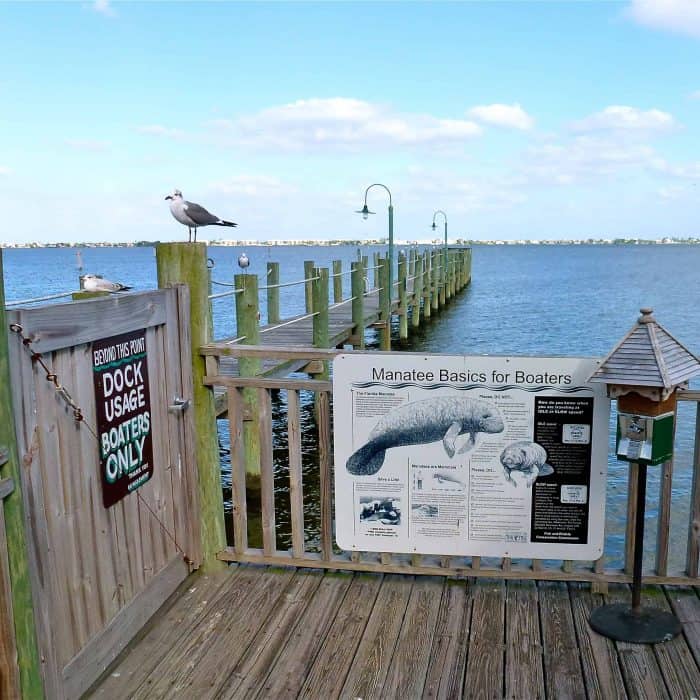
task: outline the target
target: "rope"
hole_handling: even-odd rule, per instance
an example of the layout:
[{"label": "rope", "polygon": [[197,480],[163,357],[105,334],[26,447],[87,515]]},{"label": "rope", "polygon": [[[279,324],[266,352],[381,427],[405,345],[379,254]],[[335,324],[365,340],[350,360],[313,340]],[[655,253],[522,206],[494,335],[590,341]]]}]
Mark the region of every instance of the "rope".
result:
[{"label": "rope", "polygon": [[[230,283],[217,281],[215,280],[211,280],[211,283],[216,285],[223,286],[231,287],[235,287],[235,283]],[[244,290],[239,290],[242,291]]]},{"label": "rope", "polygon": [[263,290],[278,288],[303,284],[314,281],[320,279],[320,276],[310,278],[301,280],[293,282],[271,285],[263,286],[258,289]]},{"label": "rope", "polygon": [[354,300],[358,298],[356,297],[352,297],[348,299],[334,304],[328,307],[330,311],[330,309],[334,309],[341,306],[353,301]]},{"label": "rope", "polygon": [[319,315],[320,312],[315,312],[281,323],[277,325],[273,326],[260,330],[260,334],[261,334],[301,321]]},{"label": "rope", "polygon": [[208,295],[208,299],[212,300],[221,298],[229,296],[233,296],[244,291],[243,289],[234,289],[229,291]]},{"label": "rope", "polygon": [[72,296],[75,292],[65,292],[39,297],[21,300],[6,302],[5,306],[8,307],[43,301],[44,301]]}]

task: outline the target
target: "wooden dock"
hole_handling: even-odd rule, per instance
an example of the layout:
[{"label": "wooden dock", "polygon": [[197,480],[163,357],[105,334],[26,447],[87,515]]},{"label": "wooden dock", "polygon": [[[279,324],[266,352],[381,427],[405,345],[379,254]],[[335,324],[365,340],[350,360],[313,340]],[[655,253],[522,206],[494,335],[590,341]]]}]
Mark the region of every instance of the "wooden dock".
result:
[{"label": "wooden dock", "polygon": [[[402,698],[533,698],[693,698],[700,694],[700,600],[697,587],[646,587],[644,603],[674,610],[684,624],[684,635],[656,646],[612,642],[592,631],[587,622],[590,610],[604,601],[604,596],[591,593],[588,583],[459,579],[266,568],[241,565],[215,576],[191,575],[184,594],[156,619],[119,659],[88,697],[109,699],[208,698]],[[607,600],[628,601],[628,586],[612,585]]]}]

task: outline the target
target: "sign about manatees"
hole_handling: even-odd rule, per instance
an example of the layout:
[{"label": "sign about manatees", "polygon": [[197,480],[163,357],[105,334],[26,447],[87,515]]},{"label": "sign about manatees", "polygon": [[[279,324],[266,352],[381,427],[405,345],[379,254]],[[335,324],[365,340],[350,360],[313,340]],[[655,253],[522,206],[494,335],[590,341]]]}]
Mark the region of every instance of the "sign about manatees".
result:
[{"label": "sign about manatees", "polygon": [[153,473],[150,400],[147,361],[146,334],[144,329],[93,342],[92,357],[98,433],[103,504],[105,508],[109,508],[148,481]]},{"label": "sign about manatees", "polygon": [[597,359],[464,356],[356,353],[338,355],[333,364],[336,531],[338,545],[345,550],[508,557],[595,560],[603,553],[608,445],[609,402],[603,385],[586,383],[598,364]]}]

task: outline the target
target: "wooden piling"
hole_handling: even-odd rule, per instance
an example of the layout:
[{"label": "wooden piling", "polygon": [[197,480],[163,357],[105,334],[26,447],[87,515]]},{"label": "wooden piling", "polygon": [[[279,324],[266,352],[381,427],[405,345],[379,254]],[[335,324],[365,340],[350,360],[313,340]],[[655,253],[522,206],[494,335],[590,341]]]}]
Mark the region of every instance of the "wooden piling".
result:
[{"label": "wooden piling", "polygon": [[[260,344],[258,293],[258,280],[256,275],[238,274],[235,278],[235,288],[243,290],[236,295],[236,311],[237,337],[242,338],[241,344],[256,345]],[[249,478],[249,487],[253,489],[259,486],[260,470],[260,456],[258,396],[254,388],[245,388],[241,391],[244,415],[243,436],[246,459],[246,473]],[[239,375],[245,377],[252,377],[259,373],[261,368],[261,361],[254,357],[240,357],[239,362]]]},{"label": "wooden piling", "polygon": [[420,326],[421,307],[421,300],[423,296],[423,261],[422,257],[416,257],[414,269],[413,294],[412,321],[412,327],[416,328]]},{"label": "wooden piling", "polygon": [[337,304],[342,301],[342,260],[332,260],[333,280],[333,302]]},{"label": "wooden piling", "polygon": [[208,570],[223,568],[223,564],[216,559],[216,554],[226,547],[226,540],[215,407],[213,389],[204,385],[203,379],[206,375],[205,359],[199,353],[200,346],[209,342],[208,297],[208,282],[206,244],[201,243],[163,243],[156,247],[157,274],[159,289],[178,283],[188,284],[190,292],[190,320],[193,384],[193,404],[199,491],[203,569]]},{"label": "wooden piling", "polygon": [[365,289],[364,276],[364,269],[362,263],[358,261],[351,264],[351,284],[352,306],[352,322],[354,323],[352,345],[356,348],[364,349],[364,293]]},{"label": "wooden piling", "polygon": [[399,338],[403,340],[408,339],[408,318],[407,295],[407,262],[405,253],[400,253],[398,260],[398,273],[399,323]]},{"label": "wooden piling", "polygon": [[448,274],[447,261],[447,256],[443,247],[438,253],[438,257],[440,268],[440,275],[438,279],[439,291],[439,304],[440,308],[444,307],[446,303],[446,294]]},{"label": "wooden piling", "polygon": [[423,256],[424,265],[423,280],[423,301],[424,299],[423,309],[424,319],[428,319],[431,317],[432,307],[432,296],[431,292],[432,284],[432,270],[431,265],[432,259],[432,255],[430,251],[424,251]]},{"label": "wooden piling", "polygon": [[[329,348],[329,272],[328,268],[314,268],[314,279],[312,291],[313,317],[312,324],[313,322],[312,340],[313,346],[319,348]],[[329,363],[324,361],[322,364],[324,368],[322,372],[312,376],[317,379],[329,379]]]},{"label": "wooden piling", "polygon": [[380,258],[378,262],[378,268],[379,276],[378,280],[379,286],[379,313],[381,325],[380,330],[380,350],[391,350],[391,299],[389,287],[389,262],[388,258]]},{"label": "wooden piling", "polygon": [[267,262],[267,279],[266,286],[268,287],[267,292],[267,322],[270,324],[275,324],[280,322],[280,294],[279,287],[274,285],[279,285],[279,262]]},{"label": "wooden piling", "polygon": [[373,252],[373,286],[375,289],[381,286],[379,281],[380,271],[379,264],[380,266],[380,256],[379,252]]},{"label": "wooden piling", "polygon": [[312,309],[312,281],[315,265],[313,261],[304,261],[305,298],[305,312],[310,313]]},{"label": "wooden piling", "polygon": [[439,299],[440,275],[441,273],[439,252],[434,249],[431,252],[431,306],[433,311],[437,311],[439,307]]},{"label": "wooden piling", "polygon": [[[18,689],[22,698],[44,698],[41,675],[41,669],[36,638],[27,544],[19,458],[16,442],[10,380],[9,357],[3,276],[2,253],[0,248],[0,321],[2,329],[0,333],[0,484],[4,478],[12,480],[13,491],[4,496],[0,493],[0,521],[4,521],[4,527],[0,533],[0,574],[10,585],[9,600],[4,600],[0,590],[0,603],[5,609],[0,612],[0,622],[11,615],[15,634],[4,628],[0,630],[0,641],[0,696],[11,698]],[[2,551],[2,542],[5,538],[7,545],[7,560]],[[7,662],[9,668],[3,674],[3,662]],[[19,689],[15,688],[18,670]],[[0,577],[0,589],[4,588]],[[14,644],[10,643],[14,635]]]}]

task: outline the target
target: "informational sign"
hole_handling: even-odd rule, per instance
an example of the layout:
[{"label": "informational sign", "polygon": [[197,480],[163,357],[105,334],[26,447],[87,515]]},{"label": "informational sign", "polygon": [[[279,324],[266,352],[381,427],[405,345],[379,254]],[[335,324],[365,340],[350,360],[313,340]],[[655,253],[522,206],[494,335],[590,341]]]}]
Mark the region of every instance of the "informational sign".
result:
[{"label": "informational sign", "polygon": [[603,549],[610,404],[603,385],[585,383],[598,364],[596,359],[462,356],[375,353],[337,355],[333,365],[336,531],[338,546],[348,550],[482,556],[596,560]]},{"label": "informational sign", "polygon": [[98,434],[100,447],[100,462],[103,502],[105,509],[110,507],[148,481],[153,473],[150,400],[147,361],[146,336],[145,329],[97,341],[92,344],[92,354]]}]

